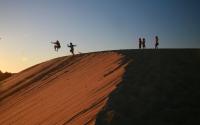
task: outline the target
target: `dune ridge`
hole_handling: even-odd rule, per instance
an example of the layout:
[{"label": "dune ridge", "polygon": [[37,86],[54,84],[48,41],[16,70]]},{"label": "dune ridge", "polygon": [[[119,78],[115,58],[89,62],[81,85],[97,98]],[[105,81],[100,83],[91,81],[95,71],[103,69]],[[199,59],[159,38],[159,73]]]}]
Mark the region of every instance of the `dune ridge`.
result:
[{"label": "dune ridge", "polygon": [[200,67],[200,49],[147,49],[143,50],[117,50],[76,55],[77,56],[62,57],[44,62],[29,68],[7,79],[0,84],[0,124],[5,125],[134,125],[132,124],[141,125],[176,125],[180,124],[183,125],[200,124],[199,115],[200,117],[200,103],[199,99],[200,95],[199,75]]}]

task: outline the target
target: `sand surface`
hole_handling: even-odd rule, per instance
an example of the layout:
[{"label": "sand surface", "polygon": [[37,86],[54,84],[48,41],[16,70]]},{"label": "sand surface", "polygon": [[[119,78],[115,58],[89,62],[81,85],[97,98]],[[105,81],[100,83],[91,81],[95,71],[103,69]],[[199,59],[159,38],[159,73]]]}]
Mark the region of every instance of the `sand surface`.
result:
[{"label": "sand surface", "polygon": [[96,121],[96,125],[195,125],[200,124],[200,56],[200,49],[163,49],[155,50],[148,49],[144,50],[133,50],[117,51],[125,56],[127,60],[130,59],[132,60],[126,68],[126,70],[121,82],[115,91],[113,91],[109,98],[106,108],[100,113],[99,113]]},{"label": "sand surface", "polygon": [[45,62],[29,68],[0,83],[0,125],[88,125],[174,125],[192,125],[200,124],[200,90],[200,49],[161,49],[157,50],[149,49],[144,50],[124,50],[108,52],[101,52],[86,54],[81,54],[74,57],[62,57]]},{"label": "sand surface", "polygon": [[0,84],[0,125],[64,125],[62,124],[71,125],[94,125],[97,113],[102,109],[106,103],[108,99],[108,95],[112,92],[121,81],[124,71],[125,64],[122,64],[123,57],[121,54],[114,52],[98,52],[100,53],[82,54],[78,55],[74,57],[63,57],[55,59],[39,64],[21,72],[8,79]]}]

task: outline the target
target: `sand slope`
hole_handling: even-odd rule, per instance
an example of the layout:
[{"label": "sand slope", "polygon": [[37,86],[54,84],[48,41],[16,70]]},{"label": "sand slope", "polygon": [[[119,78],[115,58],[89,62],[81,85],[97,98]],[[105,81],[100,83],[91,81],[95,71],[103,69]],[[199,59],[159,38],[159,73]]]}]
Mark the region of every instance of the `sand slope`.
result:
[{"label": "sand slope", "polygon": [[171,49],[147,50],[124,50],[108,52],[102,52],[78,55],[74,57],[62,57],[45,62],[32,67],[13,76],[0,84],[0,125],[89,125],[176,125],[187,125],[200,124],[200,90],[200,49]]},{"label": "sand slope", "polygon": [[114,52],[101,52],[97,53],[85,54],[78,55],[74,57],[63,57],[55,59],[39,64],[21,72],[8,79],[0,84],[0,125],[62,125],[64,124],[69,125],[91,125],[95,124],[96,115],[102,108],[105,104],[108,98],[108,94],[113,91],[120,82],[124,72],[124,68],[126,64],[123,61],[123,57],[121,54]]}]

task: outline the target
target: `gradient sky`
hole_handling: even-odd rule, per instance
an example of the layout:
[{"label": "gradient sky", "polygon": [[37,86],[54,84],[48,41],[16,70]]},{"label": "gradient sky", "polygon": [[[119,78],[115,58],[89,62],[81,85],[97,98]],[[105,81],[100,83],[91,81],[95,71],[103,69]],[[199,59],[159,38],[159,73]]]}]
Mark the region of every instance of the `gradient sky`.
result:
[{"label": "gradient sky", "polygon": [[[147,47],[152,48],[155,35],[158,35],[160,39],[160,48],[200,48],[200,0],[0,0],[0,70],[5,71],[16,72],[43,61],[60,56],[69,55],[67,43],[72,42],[77,45],[76,52],[87,52],[104,50],[123,49],[130,49],[138,47],[138,37],[145,37],[147,41]],[[54,52],[53,47],[49,42],[57,40],[61,41],[62,48],[58,53]]]}]

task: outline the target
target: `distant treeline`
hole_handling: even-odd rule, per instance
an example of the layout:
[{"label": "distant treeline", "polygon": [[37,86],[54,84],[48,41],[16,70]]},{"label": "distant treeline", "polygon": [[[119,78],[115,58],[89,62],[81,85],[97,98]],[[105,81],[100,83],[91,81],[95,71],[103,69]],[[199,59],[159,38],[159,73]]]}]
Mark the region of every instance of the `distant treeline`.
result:
[{"label": "distant treeline", "polygon": [[0,81],[1,81],[11,76],[13,74],[8,72],[2,73],[4,72],[0,71]]}]

